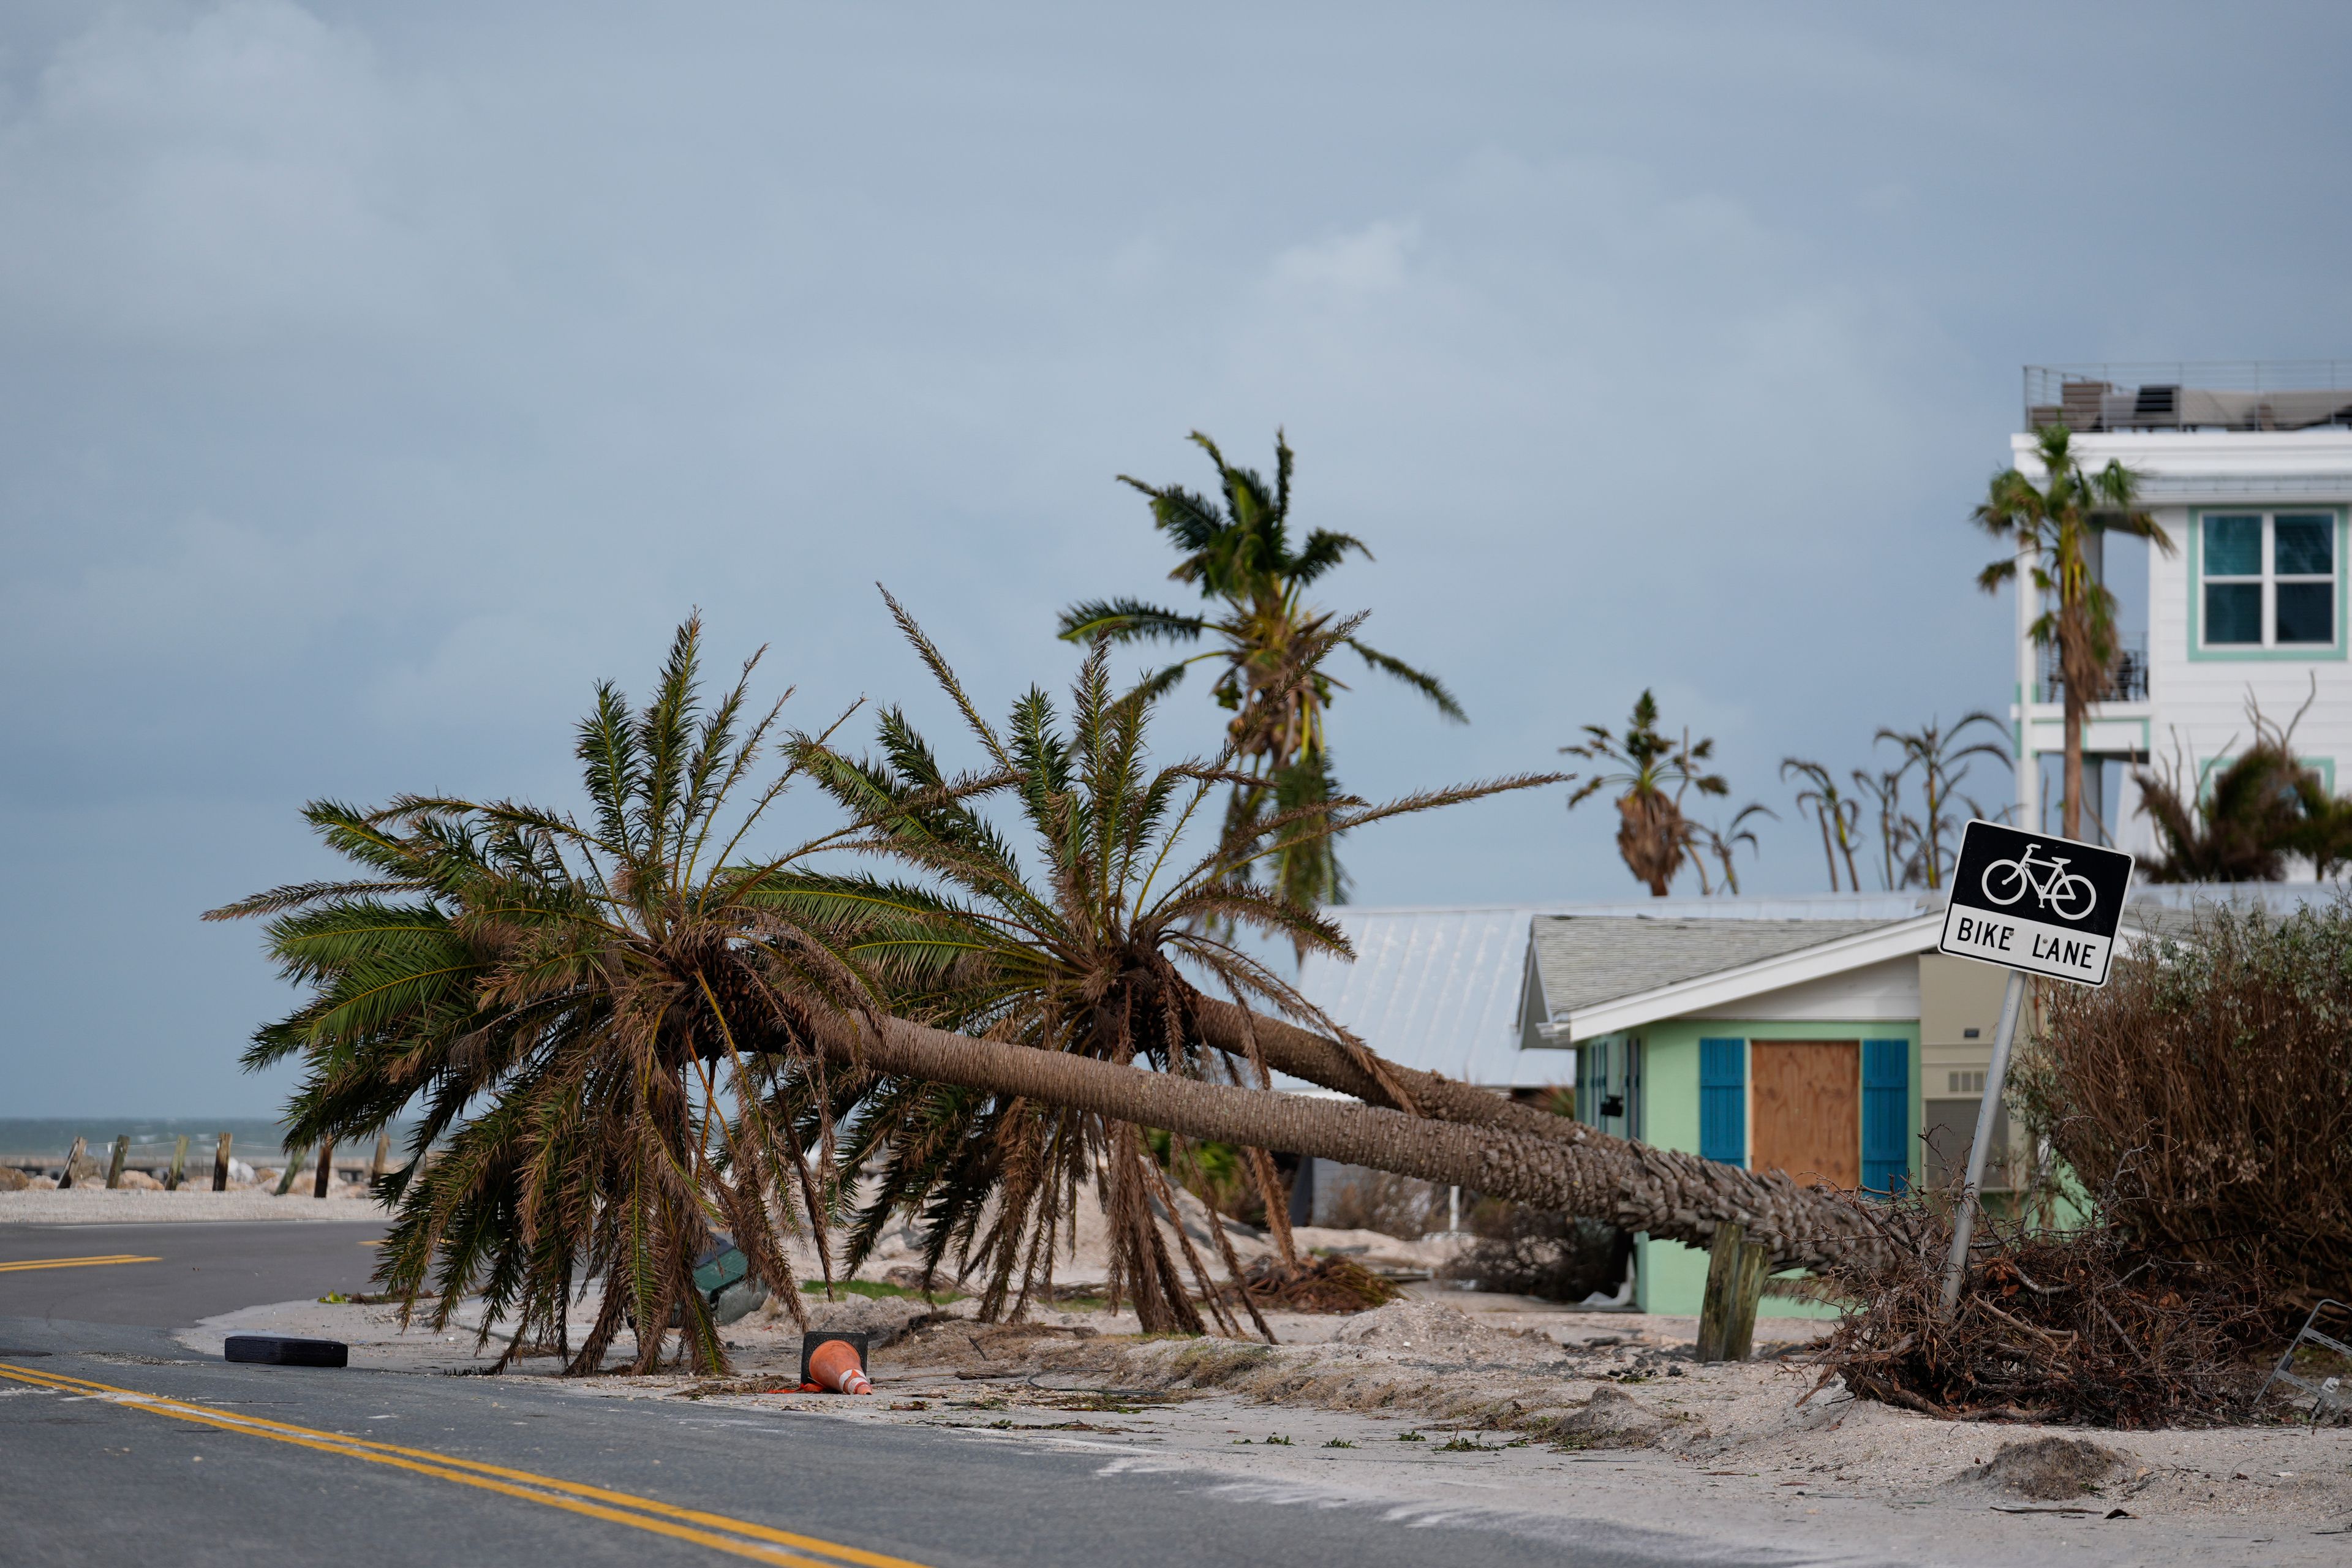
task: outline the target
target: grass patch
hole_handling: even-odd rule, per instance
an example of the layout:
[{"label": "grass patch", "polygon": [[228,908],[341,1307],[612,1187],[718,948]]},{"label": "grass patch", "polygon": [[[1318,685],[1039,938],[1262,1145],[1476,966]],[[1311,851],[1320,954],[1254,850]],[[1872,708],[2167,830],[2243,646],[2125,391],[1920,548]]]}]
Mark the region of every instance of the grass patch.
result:
[{"label": "grass patch", "polygon": [[[928,1295],[919,1291],[888,1283],[851,1279],[835,1281],[835,1290],[870,1299],[902,1299],[921,1300],[933,1305],[944,1304],[964,1299],[960,1293],[942,1291]],[[822,1295],[825,1289],[824,1281],[819,1280],[803,1280],[802,1293]]]},{"label": "grass patch", "polygon": [[1326,1448],[1336,1449],[1352,1449],[1357,1446],[1349,1440],[1334,1437],[1321,1446]]},{"label": "grass patch", "polygon": [[1409,1430],[1398,1435],[1396,1440],[1402,1442],[1426,1442],[1426,1436],[1418,1430]]}]

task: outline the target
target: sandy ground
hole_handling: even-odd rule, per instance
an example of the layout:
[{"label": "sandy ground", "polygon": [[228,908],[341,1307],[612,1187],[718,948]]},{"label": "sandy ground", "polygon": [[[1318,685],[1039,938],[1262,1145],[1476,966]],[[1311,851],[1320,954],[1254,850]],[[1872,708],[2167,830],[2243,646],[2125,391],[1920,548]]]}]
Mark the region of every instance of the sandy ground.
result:
[{"label": "sandy ground", "polygon": [[41,1188],[0,1193],[0,1224],[173,1223],[189,1221],[316,1220],[352,1221],[388,1217],[358,1184],[341,1184],[324,1200],[314,1197],[307,1180],[282,1199],[266,1186],[215,1194],[208,1189],[173,1192],[80,1186],[62,1191]]},{"label": "sandy ground", "polygon": [[[1407,1300],[1353,1318],[1277,1316],[1279,1345],[1136,1336],[1131,1317],[1049,1310],[1027,1325],[980,1326],[962,1301],[934,1312],[910,1299],[805,1300],[819,1328],[877,1330],[873,1399],[794,1393],[800,1330],[763,1311],[726,1330],[736,1374],[725,1379],[610,1375],[556,1384],[570,1396],[697,1400],[826,1419],[921,1425],[971,1441],[1033,1443],[1102,1455],[1104,1471],[1188,1471],[1220,1496],[1302,1506],[1376,1501],[1404,1524],[1489,1510],[1785,1546],[1812,1560],[1945,1563],[2352,1563],[2352,1430],[2285,1427],[2130,1434],[1943,1423],[1847,1398],[1801,1364],[1808,1322],[1767,1320],[1757,1362],[1703,1367],[1689,1361],[1692,1320],[1570,1311],[1518,1298],[1465,1295],[1420,1286]],[[503,1344],[478,1351],[467,1324],[402,1333],[389,1307],[299,1302],[234,1312],[181,1336],[190,1350],[216,1354],[226,1332],[259,1330],[336,1337],[352,1345],[352,1364],[426,1374],[482,1370]],[[2036,1487],[2049,1468],[2001,1458],[2004,1447],[2052,1436],[2095,1443],[2091,1482]],[[514,1368],[538,1379],[555,1363],[531,1357]]]}]

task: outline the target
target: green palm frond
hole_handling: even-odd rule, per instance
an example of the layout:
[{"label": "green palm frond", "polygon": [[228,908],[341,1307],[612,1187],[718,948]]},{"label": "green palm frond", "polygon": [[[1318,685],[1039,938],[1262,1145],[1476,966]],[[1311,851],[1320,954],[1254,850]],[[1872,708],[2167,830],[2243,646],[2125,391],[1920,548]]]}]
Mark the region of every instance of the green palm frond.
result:
[{"label": "green palm frond", "polygon": [[[1461,704],[1436,677],[1355,639],[1364,613],[1338,618],[1307,604],[1305,592],[1354,552],[1370,560],[1370,547],[1353,534],[1317,528],[1294,547],[1289,525],[1296,455],[1277,430],[1274,481],[1227,460],[1215,442],[1198,430],[1189,437],[1213,464],[1218,480],[1214,499],[1177,485],[1155,486],[1124,474],[1118,479],[1149,498],[1153,522],[1181,554],[1170,579],[1195,587],[1214,609],[1194,616],[1123,598],[1081,602],[1061,614],[1059,634],[1074,642],[1210,641],[1210,650],[1149,675],[1129,696],[1150,702],[1175,688],[1190,663],[1214,658],[1223,664],[1211,693],[1233,715],[1228,727],[1232,752],[1245,777],[1233,784],[1224,813],[1228,832],[1246,831],[1259,818],[1337,790],[1325,728],[1329,701],[1347,686],[1326,668],[1327,656],[1342,645],[1352,647],[1371,669],[1419,691],[1450,721],[1466,721]],[[1337,835],[1324,834],[1290,846],[1249,874],[1268,877],[1289,896],[1325,902],[1343,900],[1349,882],[1336,855]]]},{"label": "green palm frond", "polygon": [[[1233,769],[1233,755],[1156,764],[1149,752],[1150,694],[1115,689],[1106,638],[1096,638],[1064,702],[1035,688],[1019,696],[1003,725],[987,727],[1005,759],[1004,797],[1023,829],[1019,857],[986,824],[977,801],[919,813],[909,806],[945,777],[940,763],[896,709],[882,712],[879,752],[857,759],[811,742],[795,742],[799,765],[846,807],[882,826],[845,842],[860,854],[893,860],[915,879],[805,873],[772,897],[796,918],[822,927],[886,992],[894,1013],[971,1034],[1168,1072],[1204,1069],[1192,1016],[1202,985],[1329,1029],[1296,989],[1223,932],[1247,932],[1345,955],[1343,932],[1278,879],[1252,882],[1245,873],[1263,858],[1298,854],[1366,823],[1556,781],[1555,775],[1510,778],[1369,805],[1321,784],[1276,807],[1271,799],[1250,825],[1214,835],[1199,809],[1211,791],[1263,781]],[[1054,1237],[1079,1188],[1107,1173],[1111,1191],[1133,1177],[1134,1142],[1094,1115],[917,1083],[876,1079],[831,1106],[843,1123],[843,1161],[880,1173],[848,1230],[846,1259],[855,1268],[902,1215],[921,1227],[926,1263],[972,1279],[987,1317],[1013,1310],[1050,1284]],[[1131,1215],[1112,1224],[1118,1277],[1153,1325],[1197,1324],[1184,1289],[1159,1269]],[[784,1082],[775,1114],[805,1120],[812,1112],[805,1085]],[[898,609],[911,640],[922,632]]]}]

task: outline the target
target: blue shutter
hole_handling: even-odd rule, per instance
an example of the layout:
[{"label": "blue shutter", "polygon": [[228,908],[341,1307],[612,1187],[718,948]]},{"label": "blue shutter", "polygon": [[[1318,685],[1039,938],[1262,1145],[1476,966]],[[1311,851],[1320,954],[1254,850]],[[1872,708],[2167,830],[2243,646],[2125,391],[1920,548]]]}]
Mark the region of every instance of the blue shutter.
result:
[{"label": "blue shutter", "polygon": [[1862,1042],[1862,1175],[1864,1187],[1874,1195],[1888,1196],[1907,1187],[1911,1135],[1909,1063],[1910,1043],[1904,1039],[1874,1039]]},{"label": "blue shutter", "polygon": [[1739,1038],[1704,1038],[1700,1040],[1700,1154],[1705,1159],[1736,1164],[1746,1163],[1746,1040]]}]

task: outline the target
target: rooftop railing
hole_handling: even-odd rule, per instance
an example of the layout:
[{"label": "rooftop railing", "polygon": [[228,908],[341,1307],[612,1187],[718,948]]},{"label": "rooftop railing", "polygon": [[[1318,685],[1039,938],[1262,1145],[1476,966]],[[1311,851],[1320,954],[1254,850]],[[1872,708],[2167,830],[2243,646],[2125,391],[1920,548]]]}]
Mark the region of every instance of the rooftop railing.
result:
[{"label": "rooftop railing", "polygon": [[2352,361],[2295,361],[2288,362],[2179,362],[2034,366],[2024,367],[2024,428],[2029,432],[2055,424],[2080,432],[2167,430],[2291,430],[2352,426]]}]

